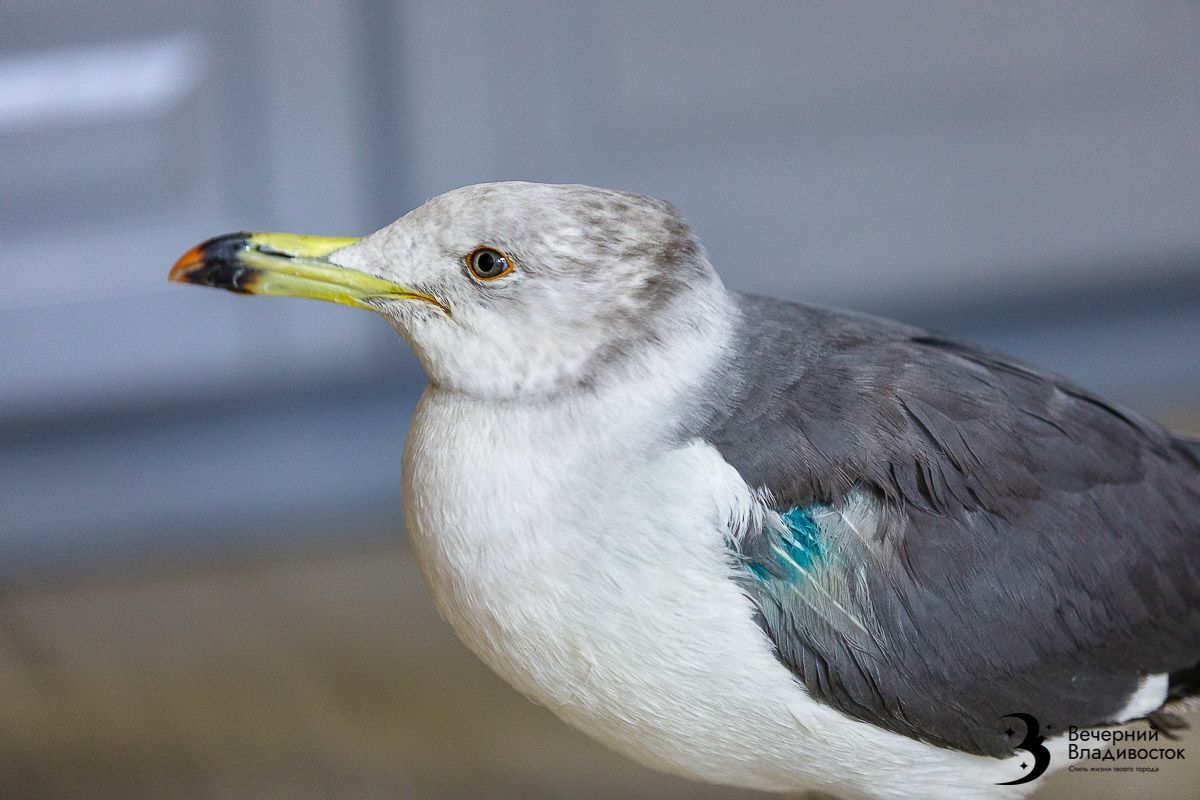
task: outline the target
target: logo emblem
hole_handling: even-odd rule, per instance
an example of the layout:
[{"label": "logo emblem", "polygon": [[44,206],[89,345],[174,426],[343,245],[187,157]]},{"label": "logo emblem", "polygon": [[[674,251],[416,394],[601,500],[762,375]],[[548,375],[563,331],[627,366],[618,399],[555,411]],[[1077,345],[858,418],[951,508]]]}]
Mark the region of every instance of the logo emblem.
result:
[{"label": "logo emblem", "polygon": [[[1026,731],[1024,738],[1016,747],[1029,753],[1033,760],[1033,765],[1031,770],[1021,778],[1006,782],[999,783],[996,785],[1016,785],[1030,782],[1041,776],[1049,766],[1050,760],[1050,753],[1042,743],[1046,740],[1040,734],[1038,721],[1031,715],[1023,713],[1006,714],[1000,719],[1014,718],[1019,720],[1025,725]],[[1013,733],[1010,728],[1007,732],[1010,737]],[[1024,761],[1021,766],[1026,767]]]}]

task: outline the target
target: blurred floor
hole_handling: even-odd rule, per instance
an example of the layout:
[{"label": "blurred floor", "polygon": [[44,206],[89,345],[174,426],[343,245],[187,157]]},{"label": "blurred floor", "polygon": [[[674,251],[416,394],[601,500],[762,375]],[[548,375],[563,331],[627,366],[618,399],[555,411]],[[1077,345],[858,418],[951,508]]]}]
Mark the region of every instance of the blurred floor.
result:
[{"label": "blurred floor", "polygon": [[640,769],[586,739],[511,691],[462,648],[438,618],[405,547],[338,554],[320,554],[101,580],[25,591],[0,600],[0,797],[306,797],[499,798],[564,797],[727,798],[748,796],[736,791],[698,786]]},{"label": "blurred floor", "polygon": [[[645,770],[591,742],[509,689],[460,646],[436,614],[404,544],[364,545],[359,538],[352,552],[315,551],[132,575],[120,574],[22,589],[0,597],[0,796],[30,798],[372,798],[751,798],[760,794],[694,784]],[[1045,783],[1037,798],[1195,798],[1200,782],[1196,763],[1167,764],[1156,776],[1063,774]],[[1200,754],[1200,740],[1193,732],[1183,744]]]}]

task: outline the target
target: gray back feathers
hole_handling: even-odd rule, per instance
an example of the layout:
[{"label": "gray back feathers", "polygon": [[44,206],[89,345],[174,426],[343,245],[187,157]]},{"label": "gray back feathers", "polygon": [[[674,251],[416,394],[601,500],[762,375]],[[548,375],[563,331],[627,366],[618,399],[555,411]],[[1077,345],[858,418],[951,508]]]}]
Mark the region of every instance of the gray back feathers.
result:
[{"label": "gray back feathers", "polygon": [[859,554],[839,569],[857,569],[855,580],[832,578],[862,618],[872,620],[871,636],[854,634],[796,594],[813,588],[778,580],[750,581],[766,629],[784,660],[813,695],[858,718],[928,741],[982,754],[1007,755],[1016,742],[1004,735],[1004,714],[1030,713],[1053,729],[1112,721],[1144,675],[1187,670],[1200,660],[1200,448],[1063,380],[1001,357],[888,321],[756,298],[740,298],[742,321],[736,357],[714,379],[713,406],[700,409],[690,432],[712,442],[751,485],[769,489],[779,510],[818,503],[837,509],[856,491],[875,498],[885,518],[866,541],[842,543]]}]

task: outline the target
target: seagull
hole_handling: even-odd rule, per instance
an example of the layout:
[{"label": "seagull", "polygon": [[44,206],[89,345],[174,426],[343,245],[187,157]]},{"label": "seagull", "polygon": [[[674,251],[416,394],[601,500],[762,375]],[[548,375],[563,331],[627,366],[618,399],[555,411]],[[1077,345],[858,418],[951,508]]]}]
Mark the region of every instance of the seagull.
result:
[{"label": "seagull", "polygon": [[321,299],[377,312],[411,345],[429,378],[408,430],[400,484],[406,531],[437,608],[467,646],[510,684],[575,727],[645,765],[698,780],[776,792],[822,792],[841,798],[1017,798],[1029,794],[1044,771],[1067,766],[1067,732],[1145,719],[1142,736],[1163,746],[1182,719],[1169,710],[1200,689],[1200,441],[1183,438],[1060,377],[998,354],[896,321],[727,291],[696,236],[671,204],[649,197],[588,186],[505,182],[468,186],[438,196],[365,239],[237,232],[188,250],[170,272],[170,280],[247,293]]}]

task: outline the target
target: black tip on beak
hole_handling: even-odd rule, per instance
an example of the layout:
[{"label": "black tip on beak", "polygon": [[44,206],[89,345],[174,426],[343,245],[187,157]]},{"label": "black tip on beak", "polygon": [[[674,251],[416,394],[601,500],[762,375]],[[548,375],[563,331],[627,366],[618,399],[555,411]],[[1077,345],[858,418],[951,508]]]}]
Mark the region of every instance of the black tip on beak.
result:
[{"label": "black tip on beak", "polygon": [[250,233],[240,232],[216,237],[200,244],[186,252],[174,265],[169,273],[168,280],[172,282],[196,284],[219,288],[240,293],[250,293],[258,271],[241,261],[239,256],[251,246]]}]

